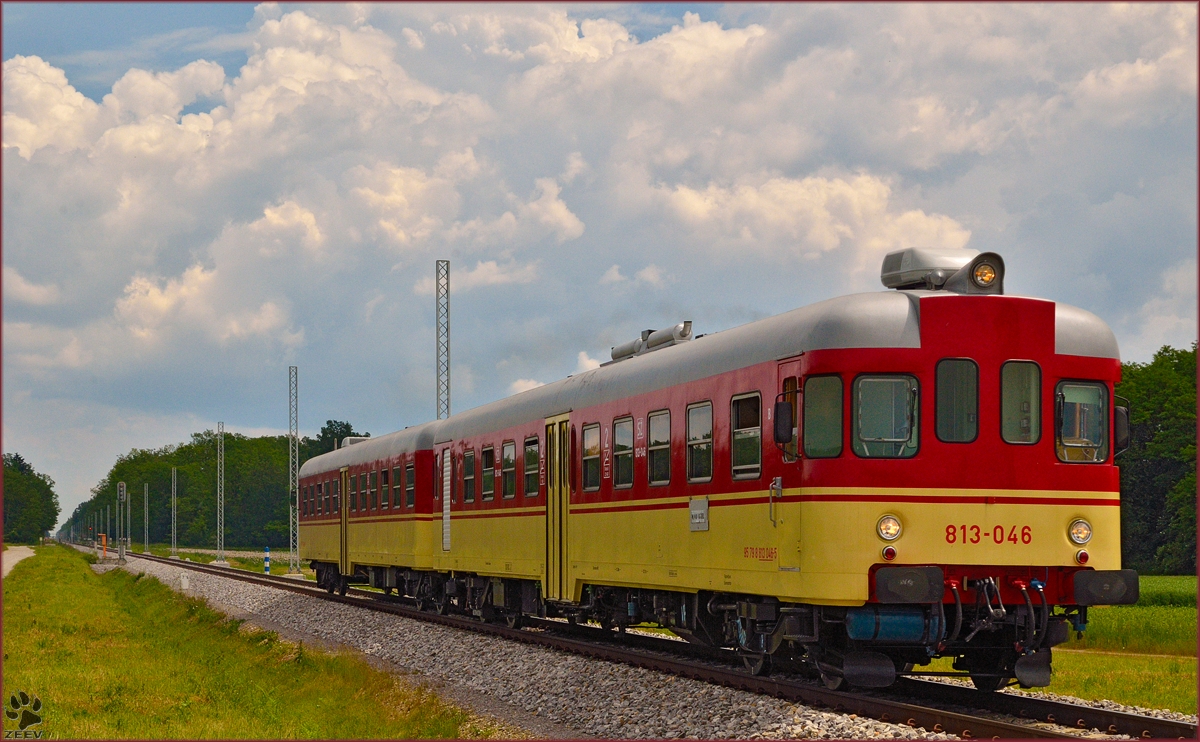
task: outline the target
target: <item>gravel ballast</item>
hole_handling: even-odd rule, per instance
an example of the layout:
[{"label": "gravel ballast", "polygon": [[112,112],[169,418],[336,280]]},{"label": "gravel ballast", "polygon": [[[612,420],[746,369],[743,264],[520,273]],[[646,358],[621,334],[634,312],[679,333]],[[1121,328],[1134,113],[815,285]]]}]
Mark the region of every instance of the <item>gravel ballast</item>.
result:
[{"label": "gravel ballast", "polygon": [[187,575],[187,593],[221,608],[227,607],[298,634],[349,647],[431,681],[482,694],[586,736],[613,738],[825,738],[952,739],[956,737],[849,715],[840,714],[687,679],[427,623],[135,558],[126,567],[132,571],[143,572],[180,591],[182,573]]}]

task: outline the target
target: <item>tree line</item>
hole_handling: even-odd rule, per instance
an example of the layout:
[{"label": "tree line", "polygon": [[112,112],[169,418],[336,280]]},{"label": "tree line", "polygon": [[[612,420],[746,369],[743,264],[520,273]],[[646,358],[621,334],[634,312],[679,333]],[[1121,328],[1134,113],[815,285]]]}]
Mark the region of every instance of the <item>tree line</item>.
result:
[{"label": "tree line", "polygon": [[[193,434],[189,442],[152,449],[135,449],[120,457],[109,472],[92,490],[92,497],[78,506],[60,533],[68,536],[73,526],[77,535],[84,535],[98,521],[101,534],[107,530],[115,538],[118,482],[125,482],[130,500],[129,507],[133,543],[142,542],[145,492],[149,493],[149,536],[152,543],[170,543],[171,531],[171,469],[176,469],[176,540],[180,546],[210,548],[216,545],[217,433],[208,430]],[[287,494],[288,436],[249,437],[227,431],[224,435],[225,544],[230,548],[288,547],[289,504]],[[315,438],[304,436],[299,442],[299,463],[335,448],[335,442],[347,436],[370,436],[353,430],[351,423],[330,420]]]},{"label": "tree line", "polygon": [[[1124,566],[1146,573],[1195,574],[1196,562],[1196,344],[1187,351],[1163,346],[1149,363],[1123,363],[1123,380],[1114,391],[1127,400],[1131,411],[1132,446],[1115,460],[1120,468],[1122,499],[1122,554]],[[209,430],[193,435],[189,443],[152,450],[134,450],[118,459],[111,471],[93,490],[93,497],[77,508],[70,521],[82,527],[106,505],[115,505],[117,481],[126,481],[131,496],[135,541],[141,536],[143,484],[150,484],[150,535],[153,543],[170,541],[170,468],[177,467],[178,544],[210,548],[215,544],[216,434]],[[285,436],[252,438],[226,433],[226,544],[242,546],[287,546],[287,440]],[[17,524],[44,524],[48,506],[23,503],[48,502],[46,492],[52,493],[53,482],[29,468],[11,481],[9,456],[5,456],[5,532],[12,535]],[[304,437],[300,443],[300,461],[333,449],[335,440],[357,434],[348,422],[328,421],[316,438]],[[51,522],[58,516],[56,499]]]},{"label": "tree line", "polygon": [[3,527],[5,543],[34,543],[53,528],[58,519],[60,508],[57,495],[54,490],[54,481],[48,476],[38,472],[19,453],[3,454]]}]

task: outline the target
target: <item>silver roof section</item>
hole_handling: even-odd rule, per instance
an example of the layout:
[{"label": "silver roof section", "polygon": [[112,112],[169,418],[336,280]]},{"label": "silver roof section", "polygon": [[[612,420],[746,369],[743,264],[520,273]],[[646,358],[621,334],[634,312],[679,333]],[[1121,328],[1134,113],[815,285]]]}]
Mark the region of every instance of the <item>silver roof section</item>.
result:
[{"label": "silver roof section", "polygon": [[1083,309],[1060,303],[1055,304],[1055,350],[1056,354],[1120,359],[1118,344],[1115,335],[1106,323],[1097,316]]},{"label": "silver roof section", "polygon": [[438,422],[429,422],[375,438],[365,438],[359,442],[307,460],[300,469],[299,474],[301,478],[323,472],[339,470],[342,466],[351,466],[385,459],[416,450],[426,450],[432,447],[434,430]]},{"label": "silver roof section", "polygon": [[[457,439],[506,428],[582,408],[701,379],[759,363],[793,357],[804,351],[853,348],[920,348],[919,305],[921,298],[954,296],[943,291],[882,291],[843,296],[612,363],[436,421],[368,440],[308,460],[301,469],[300,476],[383,459]],[[1115,338],[1111,330],[1094,314],[1066,305],[1056,303],[1056,353],[1119,359]]]}]

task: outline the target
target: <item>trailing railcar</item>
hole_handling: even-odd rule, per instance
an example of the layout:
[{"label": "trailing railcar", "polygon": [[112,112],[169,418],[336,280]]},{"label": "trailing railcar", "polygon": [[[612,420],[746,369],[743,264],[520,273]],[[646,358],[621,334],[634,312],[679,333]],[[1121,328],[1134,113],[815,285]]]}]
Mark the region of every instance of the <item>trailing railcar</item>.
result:
[{"label": "trailing railcar", "polygon": [[831,685],[886,686],[943,655],[982,689],[1049,684],[1051,647],[1086,627],[1088,606],[1137,602],[1138,575],[1120,568],[1119,478],[1113,457],[1128,443],[1128,416],[1112,395],[1121,370],[1112,330],[1088,312],[1048,300],[1003,295],[1004,263],[995,253],[912,248],[888,254],[883,265],[884,292],[843,296],[711,335],[692,337],[690,322],[652,333],[613,349],[613,360],[599,368],[437,421],[350,445],[307,461],[301,469],[301,553],[331,592],[359,582],[413,596],[432,610],[463,612],[516,625],[524,614],[556,615],[617,629],[652,621],[698,643],[736,648],[752,672],[767,672],[774,657],[803,658]]}]

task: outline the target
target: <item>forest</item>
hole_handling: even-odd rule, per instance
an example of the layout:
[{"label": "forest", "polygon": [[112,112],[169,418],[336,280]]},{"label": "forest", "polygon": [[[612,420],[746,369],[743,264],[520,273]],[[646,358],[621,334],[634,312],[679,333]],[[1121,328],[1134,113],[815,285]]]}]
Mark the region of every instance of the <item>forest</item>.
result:
[{"label": "forest", "polygon": [[[1118,404],[1128,404],[1131,411],[1132,445],[1116,459],[1121,471],[1123,565],[1146,574],[1195,574],[1196,562],[1196,344],[1189,349],[1161,348],[1149,363],[1124,363],[1122,382],[1117,386]],[[193,435],[190,442],[158,449],[134,450],[118,459],[106,477],[93,490],[93,498],[78,507],[72,521],[83,526],[94,512],[116,502],[116,482],[126,481],[132,500],[132,518],[135,541],[142,535],[143,486],[149,484],[151,541],[170,542],[170,467],[177,468],[178,517],[177,532],[179,545],[206,547],[215,546],[216,434],[207,430]],[[287,547],[287,440],[285,436],[250,438],[235,434],[225,434],[226,546]],[[350,423],[330,420],[315,438],[304,437],[300,443],[300,461],[333,449],[334,441],[350,435],[370,435],[353,431]],[[11,495],[5,491],[5,532],[11,533],[9,524]],[[54,483],[41,475],[29,474],[38,482]],[[9,460],[5,457],[6,485],[9,475]]]}]

